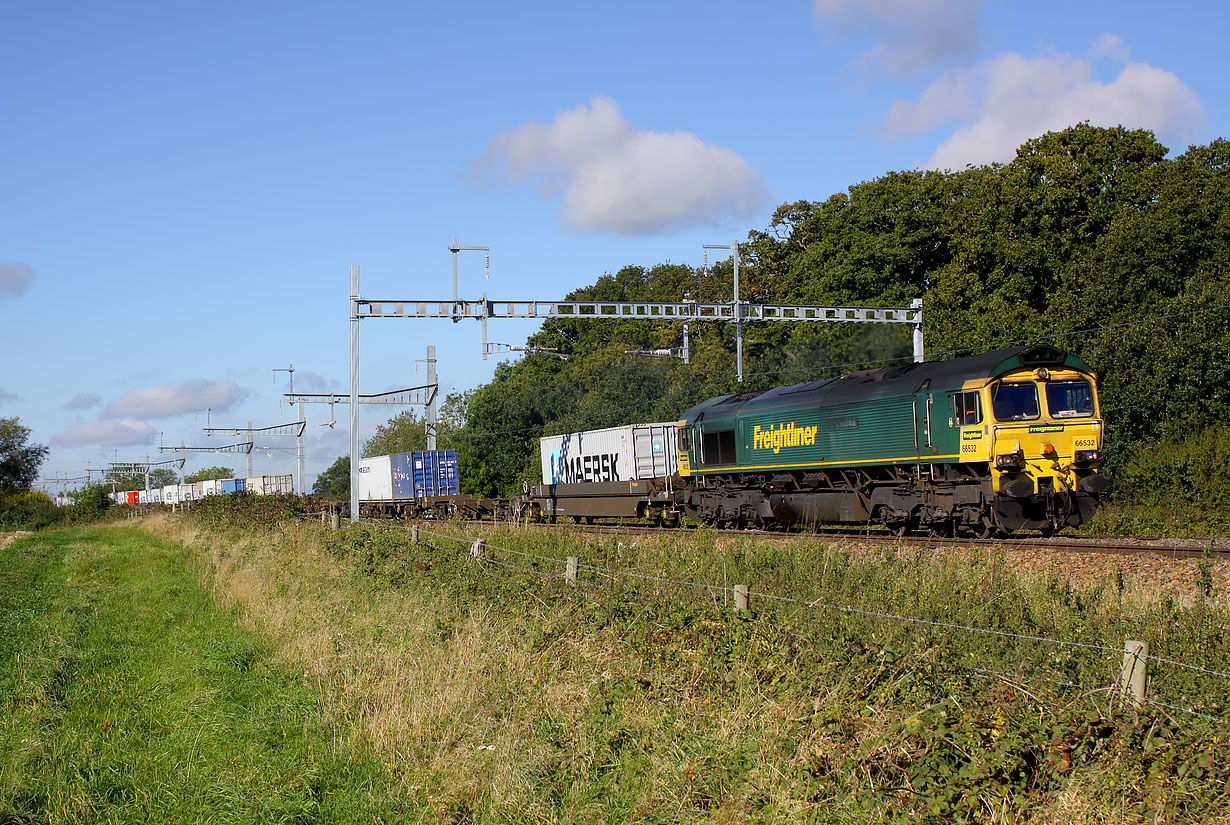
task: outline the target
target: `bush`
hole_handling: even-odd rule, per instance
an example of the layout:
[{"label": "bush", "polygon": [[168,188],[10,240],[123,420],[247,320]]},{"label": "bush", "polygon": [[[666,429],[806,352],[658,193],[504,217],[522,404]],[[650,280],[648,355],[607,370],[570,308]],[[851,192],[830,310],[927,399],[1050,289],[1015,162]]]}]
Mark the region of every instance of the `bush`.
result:
[{"label": "bush", "polygon": [[12,530],[16,529],[35,530],[53,524],[62,518],[61,511],[50,497],[42,492],[28,490],[9,494],[0,498],[0,529]]},{"label": "bush", "polygon": [[308,511],[305,499],[288,494],[260,495],[244,491],[225,495],[207,496],[191,505],[190,516],[206,527],[251,527],[270,528],[285,520],[299,518]]},{"label": "bush", "polygon": [[1230,426],[1216,425],[1204,430],[1184,435],[1172,436],[1137,446],[1125,462],[1113,474],[1115,501],[1158,507],[1189,505],[1211,510],[1230,506]]}]

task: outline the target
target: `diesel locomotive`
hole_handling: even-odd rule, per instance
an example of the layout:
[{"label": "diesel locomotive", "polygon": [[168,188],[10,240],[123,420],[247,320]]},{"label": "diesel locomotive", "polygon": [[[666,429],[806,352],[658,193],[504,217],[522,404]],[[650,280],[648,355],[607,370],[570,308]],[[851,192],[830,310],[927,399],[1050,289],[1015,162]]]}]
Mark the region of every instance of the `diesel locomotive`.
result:
[{"label": "diesel locomotive", "polygon": [[1103,433],[1094,374],[1088,364],[1047,344],[1008,348],[951,360],[861,371],[837,378],[710,399],[686,411],[679,420],[678,500],[683,512],[697,521],[731,525],[879,523],[900,534],[920,530],[941,534],[970,533],[980,537],[1027,528],[1047,533],[1086,522],[1110,483],[1100,472]]},{"label": "diesel locomotive", "polygon": [[1026,529],[1048,533],[1087,522],[1110,483],[1100,472],[1103,435],[1095,376],[1088,364],[1047,344],[1008,348],[950,360],[862,371],[836,378],[712,398],[687,410],[678,420],[543,438],[543,485],[527,486],[522,495],[491,500],[462,495],[363,494],[360,512],[377,515],[550,520],[647,519],[659,524],[678,524],[687,517],[696,522],[725,526],[881,524],[900,535],[916,531],[984,537]]}]

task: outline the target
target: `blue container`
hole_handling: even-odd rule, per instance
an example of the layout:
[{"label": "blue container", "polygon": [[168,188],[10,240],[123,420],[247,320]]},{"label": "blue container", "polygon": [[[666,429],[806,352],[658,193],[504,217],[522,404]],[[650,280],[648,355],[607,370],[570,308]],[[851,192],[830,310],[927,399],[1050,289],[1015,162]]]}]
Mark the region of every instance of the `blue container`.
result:
[{"label": "blue container", "polygon": [[415,498],[413,478],[413,452],[391,454],[390,459],[392,482],[392,496],[394,500],[405,500]]},{"label": "blue container", "polygon": [[393,495],[395,499],[421,498],[459,494],[459,476],[457,452],[452,449],[395,454],[391,458],[393,481]]},{"label": "blue container", "polygon": [[222,494],[229,494],[243,491],[245,487],[245,479],[225,479],[220,482],[220,486]]}]

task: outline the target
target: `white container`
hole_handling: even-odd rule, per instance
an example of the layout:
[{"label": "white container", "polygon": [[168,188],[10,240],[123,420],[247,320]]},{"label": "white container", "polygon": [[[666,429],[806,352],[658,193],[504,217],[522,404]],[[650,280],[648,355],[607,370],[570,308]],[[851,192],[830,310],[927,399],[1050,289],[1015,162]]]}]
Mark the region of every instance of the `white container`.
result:
[{"label": "white container", "polygon": [[282,474],[280,475],[269,475],[245,478],[245,490],[257,495],[294,494],[293,474]]},{"label": "white container", "polygon": [[179,493],[179,484],[174,485],[167,485],[162,488],[162,503],[167,504],[177,504],[180,502]]},{"label": "white container", "polygon": [[387,455],[360,459],[358,466],[359,501],[384,501],[391,500],[393,492],[391,457]]},{"label": "white container", "polygon": [[201,482],[203,495],[207,496],[216,495],[220,495],[222,492],[220,479],[208,479]]},{"label": "white container", "polygon": [[540,440],[542,477],[545,484],[582,483],[639,480],[671,476],[678,471],[676,421],[633,425],[544,437]]}]

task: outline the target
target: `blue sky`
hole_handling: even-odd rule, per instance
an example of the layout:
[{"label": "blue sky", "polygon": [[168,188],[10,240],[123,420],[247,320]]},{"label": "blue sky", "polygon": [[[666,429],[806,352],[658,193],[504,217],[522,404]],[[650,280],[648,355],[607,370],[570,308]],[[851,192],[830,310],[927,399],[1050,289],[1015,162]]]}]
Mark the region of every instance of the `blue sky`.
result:
[{"label": "blue sky", "polygon": [[[461,253],[462,297],[553,299],[627,264],[701,261],[702,245],[742,239],[784,201],[817,200],[891,170],[1007,161],[1020,141],[1077,121],[1151,128],[1174,152],[1227,135],[1224,38],[1230,14],[1222,3],[1014,3],[977,0],[823,0],[789,3],[678,2],[425,4],[0,2],[0,344],[9,355],[0,371],[0,416],[18,416],[51,451],[43,475],[79,475],[86,467],[156,455],[159,442],[205,446],[203,407],[215,426],[274,425],[295,416],[277,402],[292,363],[300,392],[349,392],[348,267],[360,264],[364,298],[435,299],[451,297],[450,241],[492,247],[489,279],[480,253]],[[482,360],[478,324],[375,318],[361,326],[362,393],[422,384],[425,347],[435,343],[445,392],[488,381],[496,360]],[[344,406],[329,430],[327,406],[309,407],[308,480],[349,449]],[[291,439],[258,442],[256,473],[294,472]],[[535,324],[491,321],[490,340],[521,344]],[[245,459],[204,454],[190,457],[188,470],[223,462],[245,473]],[[387,416],[365,407],[362,437]]]}]

